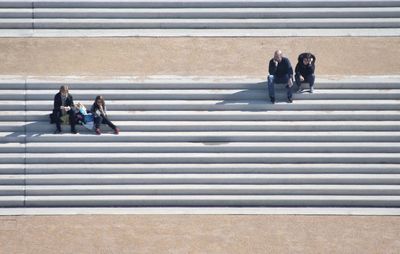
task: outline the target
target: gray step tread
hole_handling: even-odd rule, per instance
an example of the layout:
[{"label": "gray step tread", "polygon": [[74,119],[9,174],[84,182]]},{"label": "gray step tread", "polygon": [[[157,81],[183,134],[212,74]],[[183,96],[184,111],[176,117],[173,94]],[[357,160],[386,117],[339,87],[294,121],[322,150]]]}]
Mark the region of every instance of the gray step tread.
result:
[{"label": "gray step tread", "polygon": [[92,23],[156,23],[222,23],[230,23],[237,22],[246,24],[247,23],[269,23],[273,24],[284,23],[296,23],[300,22],[307,23],[346,23],[346,22],[350,23],[354,22],[365,23],[388,22],[399,22],[400,18],[373,18],[375,19],[367,18],[339,18],[341,19],[333,18],[300,18],[286,19],[282,18],[272,19],[227,19],[174,19],[170,18],[156,19],[145,19],[147,18],[139,19],[110,19],[98,18],[88,19],[76,18],[72,19],[62,18],[37,18],[33,19],[11,19],[16,21],[23,20],[32,20],[36,23],[50,23],[54,22],[77,23],[83,22]]},{"label": "gray step tread", "polygon": [[[203,143],[181,142],[108,142],[106,147],[175,147],[179,146],[186,147],[206,147],[210,146],[227,147],[300,147],[365,147],[386,147],[390,146],[395,147],[400,147],[400,142],[384,142],[380,143],[374,142],[362,142],[364,143],[356,142],[300,142],[291,143],[273,142],[241,142],[221,143],[217,142]],[[66,149],[69,147],[80,147],[85,148],[98,147],[99,145],[95,143],[75,142],[64,142],[50,143],[43,142],[39,143],[27,143],[26,146],[31,148],[40,147],[65,147]],[[17,146],[15,147],[25,146],[25,144],[15,143],[10,143],[6,144],[0,144],[0,146],[5,146],[10,147]]]},{"label": "gray step tread", "polygon": [[133,185],[37,185],[15,186],[3,186],[0,190],[0,195],[2,192],[17,193],[26,190],[27,195],[115,195],[150,195],[169,195],[173,194],[188,195],[188,194],[197,195],[212,194],[217,195],[226,194],[224,195],[241,194],[261,194],[310,195],[319,195],[323,194],[328,195],[336,194],[345,195],[400,195],[400,185],[363,185],[339,184],[335,185],[331,184],[270,184],[263,185],[257,184],[197,184],[146,184],[142,185],[138,184]]},{"label": "gray step tread", "polygon": [[[211,7],[195,8],[170,8],[172,7],[164,8],[95,8],[97,7],[89,8],[45,8],[41,7],[33,9],[36,13],[47,12],[52,12],[56,13],[65,12],[71,13],[80,12],[102,12],[106,13],[123,12],[148,12],[152,13],[175,12],[179,13],[192,12],[206,12],[204,13],[213,12],[241,13],[252,12],[274,12],[278,11],[293,12],[309,12],[311,8],[291,7],[284,8],[280,7],[271,7],[267,8],[263,7],[256,8],[252,7],[246,8],[241,7],[239,8],[215,8]],[[315,8],[312,8],[312,11],[317,12],[358,12],[373,12],[400,11],[400,7],[371,7],[367,8],[361,7],[334,7],[336,8],[328,7],[319,7]],[[33,10],[28,8],[5,8],[2,10],[22,11],[20,12],[31,10]]]},{"label": "gray step tread", "polygon": [[[241,89],[183,89],[179,90],[175,89],[147,89],[143,90],[137,89],[133,90],[103,89],[101,91],[102,95],[113,94],[178,94],[191,94],[189,93],[198,94],[229,94],[241,92],[252,92],[256,93],[266,91],[266,86],[265,88],[245,90]],[[323,94],[374,94],[379,93],[398,94],[400,93],[400,89],[335,89],[317,89],[313,92],[316,94],[320,93]],[[54,96],[57,91],[47,89],[43,90],[36,89],[34,90],[8,89],[6,90],[2,90],[2,93],[7,94],[48,94]],[[71,90],[71,95],[78,94],[90,94],[94,95],[98,94],[99,90],[85,89],[87,90]]]},{"label": "gray step tread", "polygon": [[135,179],[158,179],[162,180],[173,179],[218,179],[222,180],[237,179],[251,179],[255,181],[265,179],[265,180],[280,179],[293,179],[297,180],[302,179],[324,179],[328,180],[339,179],[351,179],[358,180],[362,179],[377,180],[381,179],[396,180],[400,180],[400,174],[328,174],[324,173],[316,174],[253,174],[249,173],[243,174],[231,174],[227,173],[223,174],[87,174],[81,173],[83,174],[41,174],[19,175],[0,175],[2,179],[14,178],[18,179],[25,178],[26,180],[43,179],[75,179],[78,181],[84,179],[90,180],[93,179],[114,179],[124,181],[122,180]]},{"label": "gray step tread", "polygon": [[[184,104],[197,105],[225,103],[228,104],[259,104],[263,105],[270,104],[269,101],[263,100],[196,100],[152,100],[154,99],[146,100],[138,100],[134,99],[130,100],[118,100],[114,99],[112,100],[107,100],[107,106],[116,104],[117,105],[144,105],[149,104],[172,105],[176,104],[179,105]],[[309,101],[305,100],[300,100],[294,101],[294,104],[307,104],[316,105],[335,104],[339,105],[346,104],[364,104],[368,105],[371,104],[400,104],[400,99],[397,100],[393,99],[386,99],[384,100],[380,99],[373,100],[351,99],[336,99],[332,100],[313,100]],[[28,107],[32,105],[39,105],[52,106],[54,102],[47,100],[0,100],[0,106],[13,104],[18,105],[27,105]],[[80,100],[78,101],[86,106],[89,106],[93,104],[93,100]],[[277,102],[277,104],[288,104],[285,102]]]},{"label": "gray step tread", "polygon": [[[165,153],[161,154],[157,153],[112,153],[107,155],[107,158],[131,157],[146,158],[169,158],[173,157],[190,158],[208,158],[231,157],[235,158],[240,157],[246,158],[261,157],[287,158],[296,157],[302,157],[311,159],[314,158],[333,158],[337,157],[348,158],[373,158],[398,158],[400,161],[400,153],[351,153],[287,153],[199,153]],[[86,159],[99,157],[99,153],[72,154],[66,153],[57,153],[53,154],[43,153],[26,153],[25,155],[27,159],[32,158],[80,158]],[[4,154],[3,152],[0,157],[17,157],[24,156],[24,154],[10,153]]]},{"label": "gray step tread", "polygon": [[147,184],[143,185],[137,184],[132,185],[29,185],[16,188],[15,186],[0,188],[0,195],[8,193],[13,194],[18,194],[25,190],[28,196],[35,195],[107,195],[206,195],[244,195],[257,194],[292,195],[386,195],[400,195],[400,185],[346,185],[340,184],[336,185],[328,184],[285,184],[281,185],[277,184],[256,185],[246,184],[173,184]]},{"label": "gray step tread", "polygon": [[87,173],[97,174],[110,173],[162,173],[166,174],[173,173],[279,173],[283,174],[292,173],[346,173],[373,173],[377,174],[386,173],[400,173],[400,164],[376,164],[372,163],[368,164],[344,164],[338,163],[334,164],[312,163],[295,164],[281,163],[277,164],[269,163],[264,164],[260,163],[236,164],[224,163],[218,164],[214,163],[200,164],[190,164],[186,163],[178,164],[143,164],[137,163],[133,164],[129,163],[123,164],[119,163],[107,164],[70,164],[67,169],[64,165],[52,164],[39,164],[0,164],[0,172],[3,174],[21,174],[25,173],[32,174],[68,174],[72,173],[76,174]]},{"label": "gray step tread", "polygon": [[[348,126],[369,125],[377,127],[387,125],[400,125],[400,121],[114,121],[119,126],[137,125],[150,126],[156,125],[161,126],[179,125],[186,126],[184,125],[193,126],[191,125],[200,126],[210,126],[231,125],[243,126],[250,125],[263,126],[267,125],[268,126],[272,125],[281,126],[285,125],[292,126],[340,126],[344,125]],[[0,126],[21,126],[33,124],[44,124],[48,125],[48,121],[30,121],[26,122],[16,121],[1,121]]]},{"label": "gray step tread", "polygon": [[[146,111],[142,110],[132,111],[125,111],[109,110],[108,114],[111,118],[113,114],[114,115],[161,115],[180,115],[178,114],[187,115],[293,115],[291,114],[300,115],[312,115],[321,114],[332,115],[336,114],[343,115],[358,115],[379,114],[392,115],[396,116],[400,114],[400,110],[361,110],[353,111],[317,110],[291,111],[289,110],[281,111],[264,111],[244,112],[239,110],[235,111],[229,110],[221,112],[217,111],[207,111],[203,110],[199,111],[189,111],[191,110],[183,111],[162,111],[158,110]],[[0,115],[38,115],[49,114],[49,111],[20,111],[13,112],[7,111],[0,111]]]},{"label": "gray step tread", "polygon": [[[157,0],[149,2],[140,0],[125,0],[116,2],[112,1],[98,0],[95,1],[91,0],[72,0],[68,1],[62,0],[35,0],[35,7],[79,7],[83,6],[88,7],[93,7],[97,6],[106,7],[153,7],[151,8],[160,7],[240,7],[246,7],[250,6],[259,7],[267,7],[278,6],[287,7],[291,6],[295,7],[304,6],[310,7],[327,6],[341,7],[342,6],[399,6],[400,2],[393,0],[385,0],[381,1],[371,0],[355,0],[351,1],[335,0],[320,1],[312,0],[301,1],[297,0],[287,0],[282,2],[278,2],[270,0],[249,0],[245,1],[241,0],[220,0],[216,1],[206,0],[179,1],[175,0]],[[31,1],[22,0],[24,1],[19,0],[17,3],[8,1],[2,5],[13,6],[28,6],[24,3]]]},{"label": "gray step tread", "polygon": [[202,200],[206,201],[213,200],[220,201],[227,200],[235,201],[246,200],[273,200],[278,201],[293,200],[298,201],[302,200],[306,201],[310,200],[321,201],[347,200],[351,201],[355,200],[366,201],[372,201],[383,202],[387,200],[392,200],[400,202],[400,196],[391,195],[387,196],[367,196],[353,195],[355,196],[347,195],[330,196],[320,195],[274,195],[270,196],[266,195],[258,195],[254,196],[246,195],[189,195],[181,196],[157,195],[159,196],[151,195],[114,195],[108,196],[104,195],[98,196],[94,195],[90,196],[82,196],[75,197],[77,196],[27,196],[25,200],[30,201],[42,200],[45,201],[68,201],[91,200],[96,200],[100,201],[108,199],[112,201],[127,200],[141,200],[145,201],[160,200]]}]

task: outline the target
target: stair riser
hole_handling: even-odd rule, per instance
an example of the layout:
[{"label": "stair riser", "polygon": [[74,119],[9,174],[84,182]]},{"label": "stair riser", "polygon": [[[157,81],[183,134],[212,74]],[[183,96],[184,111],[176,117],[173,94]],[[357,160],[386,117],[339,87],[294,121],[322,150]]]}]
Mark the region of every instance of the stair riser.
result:
[{"label": "stair riser", "polygon": [[[62,157],[54,158],[50,157],[36,158],[26,158],[26,162],[34,164],[39,163],[59,164],[62,163],[68,164],[69,163],[145,163],[220,163],[380,163],[384,164],[395,163],[400,163],[400,156],[393,156],[389,158],[373,157],[369,157],[362,155],[355,157],[333,157],[329,158],[325,157],[319,158],[313,158],[312,154],[308,157],[300,157],[290,156],[285,158],[273,157],[261,158],[263,157],[242,157],[238,154],[237,157],[206,157],[208,156],[200,157],[171,157],[167,158],[163,157],[154,157],[150,158],[136,157],[109,157],[87,158],[83,160],[82,157],[76,157],[68,158]],[[7,159],[1,158],[0,163],[23,163],[23,158],[19,159]]]},{"label": "stair riser", "polygon": [[[115,2],[102,0],[104,1],[76,1],[72,2],[68,1],[43,1],[35,2],[34,5],[37,8],[251,8],[259,8],[282,7],[286,8],[293,7],[291,8],[298,7],[391,7],[400,6],[400,1],[358,1],[354,2],[348,1],[334,1],[336,2],[328,1],[286,1],[282,2],[270,1],[191,1],[133,1]],[[0,6],[11,7],[17,4],[11,1],[7,1]],[[24,6],[30,7],[26,3]],[[18,7],[23,4],[19,4]]]},{"label": "stair riser", "polygon": [[[353,103],[349,104],[344,103],[342,104],[331,104],[327,103],[322,105],[318,104],[313,104],[311,100],[308,104],[297,104],[296,102],[293,104],[277,104],[273,105],[265,100],[266,104],[262,104],[256,105],[249,102],[249,104],[241,103],[234,104],[227,102],[225,104],[221,103],[213,104],[204,103],[203,105],[199,104],[172,104],[166,105],[162,104],[144,105],[130,105],[107,103],[107,109],[111,110],[121,111],[125,110],[132,111],[139,110],[137,111],[154,110],[175,110],[182,111],[186,110],[199,111],[203,110],[207,111],[210,110],[221,111],[228,110],[235,111],[233,110],[254,111],[277,110],[357,110],[400,110],[400,104],[387,103],[387,104],[382,103],[376,104],[372,103],[368,104],[363,103],[357,104]],[[26,105],[19,105],[13,104],[1,105],[0,110],[13,110],[11,111],[25,110],[25,107],[30,110],[37,111],[51,111],[53,106],[49,104],[47,105],[28,104]],[[84,104],[88,107],[91,104]]]},{"label": "stair riser", "polygon": [[[164,82],[160,83],[152,82],[154,83],[140,83],[130,82],[122,83],[116,80],[111,83],[98,82],[94,83],[74,83],[76,82],[66,80],[65,82],[53,81],[55,82],[43,82],[41,83],[29,81],[28,83],[20,82],[0,82],[0,90],[17,89],[22,90],[26,89],[31,90],[52,90],[57,91],[61,85],[68,84],[71,91],[78,90],[117,89],[127,90],[160,89],[175,89],[179,90],[192,89],[235,89],[258,90],[267,91],[267,82],[249,83],[239,83],[235,82],[223,83],[168,83]],[[369,89],[399,89],[400,84],[394,81],[395,82],[352,82],[354,83],[344,82],[333,83],[325,82],[322,83],[318,82],[315,85],[317,90],[332,89],[358,89],[362,90]],[[283,86],[277,85],[275,89],[280,92],[284,92],[285,90]],[[307,90],[309,87],[307,83],[302,84],[302,88]],[[294,58],[291,63],[295,63]]]},{"label": "stair riser", "polygon": [[[299,10],[298,12],[290,11],[285,11],[275,10],[274,12],[254,11],[248,11],[244,10],[240,12],[215,11],[212,9],[208,12],[195,11],[177,12],[168,11],[164,13],[162,8],[157,12],[152,12],[121,10],[116,10],[115,12],[93,11],[75,10],[74,12],[70,11],[67,12],[63,11],[52,12],[47,10],[36,9],[34,13],[34,18],[57,18],[80,19],[90,18],[99,19],[113,19],[117,18],[144,19],[198,19],[240,19],[283,18],[395,18],[399,17],[400,12],[396,11],[378,11],[373,12],[369,11],[348,11],[344,12],[334,11],[309,11]],[[3,17],[30,18],[32,14],[25,14],[18,12],[13,12]]]},{"label": "stair riser", "polygon": [[[285,21],[287,22],[242,22],[238,21],[224,22],[194,22],[196,23],[182,21],[180,22],[144,22],[146,21],[138,22],[113,22],[101,21],[91,23],[78,21],[72,22],[54,21],[56,20],[46,21],[36,19],[33,25],[35,29],[290,29],[316,29],[359,28],[399,28],[399,21],[369,22],[350,21],[344,22],[327,22],[323,21],[309,22],[302,22],[304,23]],[[22,24],[10,22],[2,24],[2,28],[26,28],[31,23],[22,23]]]},{"label": "stair riser", "polygon": [[[76,189],[72,186],[70,190],[62,189],[53,189],[49,190],[37,188],[32,189],[27,186],[26,194],[30,196],[40,196],[63,195],[141,195],[400,195],[400,190],[396,189],[379,190],[373,189],[359,190],[350,188],[346,190],[329,190],[319,187],[307,189],[302,188],[294,189],[290,188],[286,189],[273,189],[273,188],[266,190],[261,188],[259,189],[255,188],[250,190],[246,190],[229,188],[223,190],[210,188],[204,189],[205,188],[193,189],[174,189],[172,190],[168,188],[158,188],[153,190],[136,188],[132,190],[128,188],[124,189],[111,190],[104,186],[104,189],[90,189],[90,187],[84,190]],[[23,191],[10,191],[8,192],[0,191],[0,195],[23,195]]]},{"label": "stair riser", "polygon": [[[206,114],[173,114],[169,113],[163,114],[155,114],[151,113],[147,114],[141,114],[142,112],[135,114],[130,113],[122,115],[117,115],[109,111],[108,113],[110,120],[115,121],[350,121],[348,120],[357,121],[400,121],[400,114],[384,114],[386,113],[357,114],[357,112],[350,114],[343,113],[343,114],[336,113],[326,114],[316,114],[308,115],[300,113],[298,114],[286,114],[283,111],[280,115],[274,114],[274,115],[263,112],[255,112],[248,114],[244,113],[232,114],[227,114],[223,112],[219,114],[212,113]],[[28,121],[49,121],[49,117],[50,111],[46,114],[40,115],[27,115],[26,118],[23,114],[17,115],[0,115],[0,121],[24,121],[25,119]]]},{"label": "stair riser", "polygon": [[[290,136],[278,135],[271,135],[261,136],[263,135],[245,136],[238,135],[232,136],[211,136],[199,137],[187,135],[173,135],[167,136],[151,135],[141,136],[103,135],[99,136],[94,134],[92,136],[66,135],[56,135],[46,136],[26,137],[26,142],[196,142],[200,143],[219,142],[223,143],[232,142],[400,142],[400,136],[381,136],[370,134],[372,135],[352,136],[341,136],[333,134],[329,135],[313,136],[308,136],[294,135]],[[18,134],[7,137],[0,138],[0,142],[25,142],[25,137]],[[69,128],[65,131],[68,132]]]},{"label": "stair riser", "polygon": [[206,206],[211,207],[266,207],[264,206],[273,207],[291,207],[295,206],[304,207],[305,205],[309,207],[400,207],[400,201],[396,200],[389,201],[383,200],[364,201],[362,200],[321,200],[317,201],[311,200],[296,200],[295,198],[292,200],[219,200],[216,201],[212,200],[192,200],[188,199],[170,200],[141,200],[137,201],[129,200],[116,200],[112,199],[96,200],[63,200],[59,201],[55,200],[41,200],[31,198],[27,198],[26,205],[30,207],[81,207],[96,207],[107,206],[128,207],[126,206],[135,207],[180,207],[184,206],[191,207],[202,207]]},{"label": "stair riser", "polygon": [[[318,153],[318,152],[325,153],[374,153],[400,153],[400,146],[392,147],[355,146],[351,147],[344,146],[340,147],[319,147],[317,146],[313,147],[307,146],[299,147],[295,146],[289,147],[236,147],[232,148],[226,147],[218,147],[218,143],[214,145],[212,144],[205,147],[124,147],[115,147],[111,146],[103,147],[80,147],[79,145],[72,147],[41,147],[35,146],[31,148],[28,144],[26,151],[29,153],[101,153],[105,154],[110,153],[166,153],[170,152],[177,153],[211,153],[215,152],[236,153],[283,153],[287,152]],[[11,153],[23,153],[26,148],[22,146],[13,148],[3,147],[0,146],[0,153],[8,152]]]},{"label": "stair riser", "polygon": [[[302,131],[400,131],[400,125],[384,125],[380,126],[368,125],[343,125],[335,126],[337,125],[317,126],[267,126],[269,125],[261,126],[257,126],[245,125],[241,126],[223,125],[218,126],[212,125],[205,126],[195,125],[186,126],[184,125],[157,126],[150,123],[146,126],[126,125],[121,122],[116,122],[115,124],[120,127],[122,131],[130,131],[132,132],[137,131],[141,132],[146,131],[164,132],[189,131],[297,131],[295,132]],[[27,132],[46,133],[52,133],[55,129],[55,125],[51,125],[46,122],[40,122],[32,124],[27,124],[26,127]],[[25,126],[15,126],[11,125],[9,126],[0,126],[0,132],[25,132]],[[82,126],[78,126],[77,128],[80,133],[89,133],[91,132]],[[101,128],[103,133],[107,133],[111,131],[109,127],[102,125]],[[68,131],[68,126],[64,126],[64,131]]]},{"label": "stair riser", "polygon": [[[380,167],[370,167],[362,168],[349,165],[348,167],[337,168],[328,166],[324,167],[301,167],[296,168],[290,167],[272,167],[258,168],[245,165],[241,167],[221,167],[222,163],[219,167],[178,167],[173,168],[167,167],[158,167],[149,169],[134,165],[129,168],[110,165],[106,167],[98,167],[94,166],[90,168],[78,167],[71,167],[59,169],[60,168],[52,168],[50,164],[45,166],[47,167],[32,168],[27,164],[26,174],[78,174],[83,172],[93,174],[115,174],[119,173],[124,174],[129,173],[133,174],[140,173],[147,173],[151,174],[156,173],[164,174],[181,173],[208,173],[212,174],[217,173],[279,173],[283,174],[304,173],[347,173],[354,173],[367,174],[371,173],[382,174],[400,174],[400,168],[385,168],[381,165]],[[20,174],[24,172],[23,169],[17,170],[10,170],[2,170],[1,173],[6,174]]]},{"label": "stair riser", "polygon": [[[199,93],[187,93],[183,94],[169,93],[162,94],[152,93],[153,94],[145,93],[103,93],[103,96],[108,100],[226,100],[226,104],[233,100],[242,100],[242,102],[251,102],[255,100],[269,101],[268,92],[262,90],[258,91],[254,90],[245,90],[235,93],[217,94],[209,93],[205,94]],[[359,93],[360,94],[342,93],[339,92],[335,94],[317,93],[311,94],[307,92],[302,93],[294,93],[294,100],[331,100],[338,99],[343,100],[347,99],[352,100],[360,99],[365,100],[381,100],[385,99],[398,100],[400,97],[400,93],[395,92],[389,93],[379,93],[379,92],[367,94]],[[53,101],[54,94],[16,94],[0,94],[0,100],[40,100]],[[95,95],[90,93],[85,94],[82,93],[78,94],[72,94],[75,101],[82,100],[90,100],[92,97],[94,101]],[[275,95],[279,98],[285,98],[285,93],[278,93]]]}]

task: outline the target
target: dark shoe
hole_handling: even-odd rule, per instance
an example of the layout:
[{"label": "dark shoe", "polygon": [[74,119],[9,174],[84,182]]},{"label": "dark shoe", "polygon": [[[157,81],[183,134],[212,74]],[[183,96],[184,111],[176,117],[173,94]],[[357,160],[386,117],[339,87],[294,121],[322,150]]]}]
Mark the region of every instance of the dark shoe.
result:
[{"label": "dark shoe", "polygon": [[287,101],[288,103],[292,103],[293,101],[291,97],[288,97]]},{"label": "dark shoe", "polygon": [[118,135],[120,131],[119,128],[115,128],[114,130],[114,134]]},{"label": "dark shoe", "polygon": [[95,132],[97,135],[101,135],[101,132],[99,128],[97,128],[96,127]]},{"label": "dark shoe", "polygon": [[70,131],[72,132],[70,133],[74,134],[78,134],[78,132],[74,129]]},{"label": "dark shoe", "polygon": [[275,104],[275,98],[274,97],[270,97],[270,100],[272,104]]},{"label": "dark shoe", "polygon": [[57,129],[54,133],[55,134],[60,134],[62,132],[61,129]]}]

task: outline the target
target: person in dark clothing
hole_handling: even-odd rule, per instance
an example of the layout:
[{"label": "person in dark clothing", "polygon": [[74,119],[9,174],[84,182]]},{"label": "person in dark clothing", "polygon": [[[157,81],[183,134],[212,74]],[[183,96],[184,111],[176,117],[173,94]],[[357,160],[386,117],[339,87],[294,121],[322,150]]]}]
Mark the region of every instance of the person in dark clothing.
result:
[{"label": "person in dark clothing", "polygon": [[270,99],[272,103],[275,103],[275,83],[281,83],[286,84],[287,92],[287,99],[288,103],[292,103],[292,93],[291,88],[293,85],[293,70],[290,62],[288,58],[282,56],[282,51],[278,50],[274,52],[274,56],[269,62],[268,88],[269,94]]},{"label": "person in dark clothing", "polygon": [[314,55],[310,53],[303,53],[298,56],[298,62],[295,69],[295,78],[296,84],[298,88],[298,92],[302,91],[301,90],[301,83],[309,83],[310,87],[310,92],[313,93],[314,89],[315,76],[314,71],[315,73],[315,65],[316,59]]},{"label": "person in dark clothing", "polygon": [[91,108],[90,110],[94,117],[95,132],[99,135],[101,134],[100,127],[101,124],[106,124],[111,128],[113,129],[115,134],[119,135],[119,129],[108,119],[107,114],[104,98],[101,96],[97,96],[94,103]]},{"label": "person in dark clothing", "polygon": [[59,92],[55,95],[54,100],[54,104],[53,113],[56,125],[57,130],[56,128],[55,134],[61,133],[62,132],[61,127],[61,117],[68,114],[69,116],[69,123],[71,127],[71,133],[76,134],[77,134],[77,132],[75,126],[76,125],[75,118],[76,118],[74,110],[73,111],[74,105],[73,98],[71,94],[69,92],[68,86],[64,85],[66,86],[61,86]]}]

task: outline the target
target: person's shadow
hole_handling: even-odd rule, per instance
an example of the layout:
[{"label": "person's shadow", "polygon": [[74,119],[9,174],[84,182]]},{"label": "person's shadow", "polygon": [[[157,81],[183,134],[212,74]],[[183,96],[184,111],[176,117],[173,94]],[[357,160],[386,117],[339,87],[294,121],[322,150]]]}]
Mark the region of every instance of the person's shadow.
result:
[{"label": "person's shadow", "polygon": [[[277,110],[281,109],[278,104],[274,105],[270,102],[268,90],[267,81],[263,82],[256,83],[241,91],[225,96],[221,102],[216,103],[216,105],[225,105],[228,110],[237,110],[249,112],[256,112],[267,111],[272,109]],[[284,84],[275,84],[275,91],[277,102],[286,102],[286,89]],[[209,111],[217,111],[216,109]],[[294,92],[292,96],[295,96]]]}]

